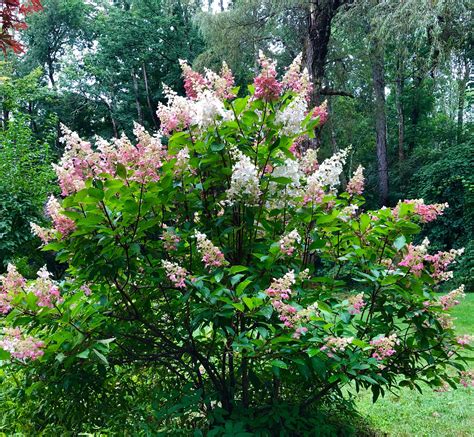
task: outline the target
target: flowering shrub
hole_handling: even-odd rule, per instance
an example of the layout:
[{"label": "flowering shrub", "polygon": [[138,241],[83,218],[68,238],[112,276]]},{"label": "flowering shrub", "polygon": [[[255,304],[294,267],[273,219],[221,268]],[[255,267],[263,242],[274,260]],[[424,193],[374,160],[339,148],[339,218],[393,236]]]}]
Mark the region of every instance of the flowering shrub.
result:
[{"label": "flowering shrub", "polygon": [[[0,300],[6,332],[0,346],[11,359],[63,366],[66,370],[87,361],[102,366],[132,363],[159,370],[173,392],[185,397],[193,389],[192,401],[179,404],[195,418],[214,419],[244,410],[262,418],[278,402],[297,406],[301,411],[347,384],[371,388],[375,397],[401,384],[418,389],[420,380],[432,386],[468,384],[472,375],[463,368],[461,349],[469,346],[470,337],[455,337],[447,309],[460,302],[462,288],[438,300],[435,293],[438,282],[450,279],[449,266],[462,251],[429,255],[429,241],[418,246],[410,242],[424,224],[443,212],[445,205],[425,205],[421,200],[401,202],[393,209],[364,211],[362,166],[357,169],[344,192],[338,188],[348,148],[319,163],[315,150],[304,150],[301,146],[327,116],[324,107],[308,108],[309,81],[298,57],[279,82],[274,62],[260,55],[261,72],[245,97],[237,98],[231,73],[225,65],[220,76],[209,71],[203,76],[182,62],[187,98],[167,89],[169,103],[158,108],[163,131],[153,136],[136,124],[134,142],[125,136],[109,141],[98,139],[95,146],[63,127],[66,150],[56,169],[64,200],[49,199],[48,209],[53,229],[42,229],[33,224],[32,229],[61,261],[69,264],[68,277],[59,285],[41,268],[37,280],[27,284],[12,265],[2,281]],[[162,400],[162,419],[166,414],[166,398],[175,399],[169,392]],[[456,374],[446,370],[451,366],[461,373]]]}]

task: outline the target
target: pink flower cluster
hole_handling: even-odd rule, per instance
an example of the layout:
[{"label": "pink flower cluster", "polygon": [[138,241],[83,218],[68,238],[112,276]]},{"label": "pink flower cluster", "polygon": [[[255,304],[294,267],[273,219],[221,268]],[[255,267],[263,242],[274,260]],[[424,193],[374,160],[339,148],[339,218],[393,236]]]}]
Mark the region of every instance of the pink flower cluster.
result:
[{"label": "pink flower cluster", "polygon": [[326,122],[328,120],[328,116],[327,101],[324,101],[320,106],[316,106],[313,110],[312,114],[312,118],[314,118],[319,117],[319,127],[322,127]]},{"label": "pink flower cluster", "polygon": [[195,232],[195,236],[197,240],[197,245],[198,249],[202,256],[202,260],[204,263],[206,268],[219,267],[227,264],[224,255],[219,248],[214,245],[207,237],[206,235],[196,230]]},{"label": "pink flower cluster", "polygon": [[30,221],[31,233],[41,239],[44,244],[46,244],[53,240],[55,237],[55,231],[52,229],[47,229],[40,226]]},{"label": "pink flower cluster", "polygon": [[333,358],[335,353],[344,352],[346,349],[352,342],[354,338],[352,337],[336,337],[332,336],[327,338],[325,344],[319,349],[322,351],[329,351],[325,353],[327,353],[328,357]]},{"label": "pink flower cluster", "polygon": [[45,265],[37,273],[38,278],[28,287],[28,291],[32,292],[38,299],[37,306],[44,307],[53,308],[56,304],[64,302],[61,296],[59,288],[50,278],[51,274],[47,270]]},{"label": "pink flower cluster", "polygon": [[360,164],[352,177],[349,181],[347,185],[346,191],[350,194],[353,195],[360,195],[363,193],[364,187],[364,180],[363,171],[364,169]]},{"label": "pink flower cluster", "polygon": [[439,281],[445,281],[450,279],[454,276],[452,271],[447,271],[447,269],[451,263],[455,261],[456,257],[461,255],[464,251],[464,248],[461,249],[452,249],[447,252],[442,252],[440,251],[433,255],[425,255],[424,260],[433,264],[434,271],[431,276],[436,280]]},{"label": "pink flower cluster", "polygon": [[428,249],[429,241],[428,239],[425,239],[420,246],[416,246],[410,243],[408,246],[408,252],[402,260],[398,265],[401,266],[410,268],[410,272],[417,276],[420,276],[424,266],[423,262],[425,258]]},{"label": "pink flower cluster", "polygon": [[207,90],[212,90],[219,99],[226,99],[236,97],[232,91],[234,84],[234,78],[232,72],[226,63],[224,61],[219,75],[210,70],[206,70],[206,75],[204,76],[200,73],[193,70],[185,60],[179,60],[184,80],[184,86],[187,97],[195,101],[201,93]]},{"label": "pink flower cluster", "polygon": [[140,182],[155,181],[160,180],[158,170],[162,165],[162,159],[166,156],[166,151],[162,145],[159,137],[149,135],[142,126],[135,124],[134,131],[138,141],[135,147],[125,135],[110,144],[102,139],[97,139],[97,150],[93,150],[91,144],[81,140],[77,134],[62,126],[63,136],[60,140],[65,143],[65,151],[58,165],[54,166],[64,197],[85,187],[85,180],[97,177],[104,172],[115,176],[117,165],[122,164],[127,171],[129,180],[134,180]]},{"label": "pink flower cluster", "polygon": [[443,310],[447,310],[450,309],[455,306],[460,304],[459,298],[460,299],[465,297],[464,289],[464,285],[461,285],[460,287],[441,297],[440,298],[440,303],[442,307]]},{"label": "pink flower cluster", "polygon": [[301,237],[297,230],[295,229],[288,234],[282,237],[279,241],[280,250],[285,254],[289,256],[291,256],[293,253],[295,249],[295,245],[300,243],[301,241]]},{"label": "pink flower cluster", "polygon": [[469,370],[465,371],[461,371],[460,374],[460,384],[467,388],[468,386],[474,387],[474,370]]},{"label": "pink flower cluster", "polygon": [[364,295],[363,293],[362,293],[357,294],[357,295],[349,297],[349,302],[351,306],[350,307],[348,311],[351,315],[360,314],[362,309],[363,308],[364,308],[366,304],[363,299]]},{"label": "pink flower cluster", "polygon": [[178,288],[186,288],[185,280],[188,273],[186,269],[180,266],[176,263],[165,260],[162,260],[162,264],[165,270],[167,276],[170,281]]},{"label": "pink flower cluster", "polygon": [[276,62],[269,59],[260,50],[259,57],[259,63],[261,67],[261,72],[254,80],[255,92],[254,94],[256,98],[268,101],[273,101],[278,99],[282,90],[282,85],[276,78],[277,74],[276,67]]},{"label": "pink flower cluster", "polygon": [[306,150],[306,151],[299,161],[300,169],[307,175],[311,174],[318,170],[319,166],[317,155],[317,150],[310,148]]},{"label": "pink flower cluster", "polygon": [[8,263],[7,270],[7,275],[0,277],[2,284],[0,287],[0,313],[7,314],[11,309],[11,302],[15,295],[21,292],[26,283],[25,278],[19,273],[14,265]]},{"label": "pink flower cluster", "polygon": [[32,337],[23,337],[21,330],[18,328],[3,328],[4,336],[0,342],[0,347],[11,354],[12,357],[22,360],[29,359],[35,360],[44,355],[43,349],[45,345],[44,342]]},{"label": "pink flower cluster", "polygon": [[372,357],[380,361],[391,356],[396,353],[394,347],[400,343],[396,335],[397,334],[393,334],[388,337],[382,336],[371,341],[370,344],[374,347],[375,351],[372,353]]},{"label": "pink flower cluster", "polygon": [[466,334],[461,336],[456,337],[456,343],[461,346],[466,346],[470,344],[473,340],[473,336],[471,335]]},{"label": "pink flower cluster", "polygon": [[293,61],[291,65],[288,68],[282,80],[282,84],[284,88],[292,91],[303,97],[305,99],[309,101],[312,89],[312,84],[310,80],[308,72],[306,68],[302,69],[302,54],[300,53]]},{"label": "pink flower cluster", "polygon": [[[403,203],[413,205],[414,207],[414,213],[420,216],[420,221],[423,223],[428,223],[434,221],[438,216],[443,214],[444,210],[449,207],[448,203],[440,204],[425,204],[423,199],[412,199],[410,200],[404,200]],[[402,202],[400,202],[394,209],[393,213],[395,217],[399,217],[398,216],[399,209]]]},{"label": "pink flower cluster", "polygon": [[180,241],[180,237],[175,232],[174,228],[171,228],[164,224],[164,228],[162,236],[159,238],[163,241],[163,245],[166,251],[173,251],[177,250],[178,245]]},{"label": "pink flower cluster", "polygon": [[290,269],[282,278],[274,279],[270,285],[266,290],[266,294],[272,299],[272,303],[275,307],[274,302],[277,301],[281,301],[284,299],[289,299],[291,294],[291,286],[295,284],[296,281],[294,271]]},{"label": "pink flower cluster", "polygon": [[76,227],[74,221],[64,215],[62,212],[63,211],[58,201],[54,196],[50,196],[46,206],[47,213],[52,219],[55,230],[59,232],[63,237],[65,237],[74,231]]}]

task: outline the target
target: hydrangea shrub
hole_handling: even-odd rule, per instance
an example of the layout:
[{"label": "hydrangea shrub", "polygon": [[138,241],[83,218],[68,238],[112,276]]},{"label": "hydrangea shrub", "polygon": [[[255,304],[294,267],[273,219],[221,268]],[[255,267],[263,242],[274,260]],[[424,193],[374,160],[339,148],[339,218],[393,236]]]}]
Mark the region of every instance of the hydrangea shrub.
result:
[{"label": "hydrangea shrub", "polygon": [[182,61],[186,97],[167,89],[168,105],[159,104],[161,131],[153,136],[137,123],[134,141],[124,136],[108,141],[98,137],[93,145],[63,126],[65,154],[55,168],[64,199],[49,199],[47,209],[53,225],[49,230],[32,223],[32,231],[69,267],[67,277],[59,284],[42,268],[36,281],[26,282],[11,265],[2,280],[0,303],[4,333],[0,340],[2,359],[10,359],[11,365],[59,366],[64,370],[88,362],[103,366],[135,364],[159,370],[176,392],[185,397],[191,389],[194,399],[183,408],[199,418],[251,409],[262,415],[280,401],[303,409],[348,385],[373,389],[374,397],[400,385],[420,389],[420,381],[434,387],[473,383],[463,364],[462,348],[469,348],[470,337],[456,337],[448,310],[463,297],[463,286],[438,299],[435,292],[439,283],[451,279],[449,268],[461,251],[430,253],[429,242],[412,243],[422,224],[436,219],[448,205],[427,205],[420,199],[401,202],[394,208],[365,211],[363,167],[358,167],[346,187],[339,187],[349,147],[320,162],[315,150],[303,147],[327,117],[325,105],[309,109],[310,82],[298,56],[280,81],[273,61],[260,55],[261,70],[243,98],[238,96],[231,72],[225,64],[220,74],[208,71],[203,76]]}]

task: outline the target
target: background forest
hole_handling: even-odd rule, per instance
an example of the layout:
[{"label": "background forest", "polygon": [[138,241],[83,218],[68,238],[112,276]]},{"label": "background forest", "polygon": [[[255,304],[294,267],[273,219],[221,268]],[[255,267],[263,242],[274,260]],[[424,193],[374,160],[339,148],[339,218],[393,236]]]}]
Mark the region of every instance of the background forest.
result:
[{"label": "background forest", "polygon": [[108,138],[132,133],[134,120],[153,132],[161,127],[155,111],[159,102],[165,102],[163,83],[184,94],[179,59],[186,59],[196,70],[217,69],[225,60],[234,73],[237,85],[247,84],[257,74],[259,50],[278,61],[278,68],[281,73],[300,52],[313,80],[312,105],[327,103],[329,117],[313,141],[322,159],[352,144],[346,181],[360,163],[365,169],[367,207],[394,206],[401,199],[425,199],[426,203],[449,203],[449,207],[439,219],[425,227],[419,238],[428,237],[434,250],[465,248],[464,255],[456,267],[455,279],[473,291],[474,265],[474,160],[472,136],[474,123],[473,4],[467,0],[218,0],[88,0],[42,0],[43,10],[27,16],[27,27],[19,37],[24,49],[19,56],[10,51],[0,63],[0,270],[4,272],[8,263],[13,261],[25,277],[32,278],[44,263],[60,279],[64,269],[52,256],[38,250],[38,240],[30,232],[30,222],[45,223],[45,204],[49,194],[59,194],[51,166],[63,153],[63,145],[59,140],[60,122],[87,139],[97,136]]}]

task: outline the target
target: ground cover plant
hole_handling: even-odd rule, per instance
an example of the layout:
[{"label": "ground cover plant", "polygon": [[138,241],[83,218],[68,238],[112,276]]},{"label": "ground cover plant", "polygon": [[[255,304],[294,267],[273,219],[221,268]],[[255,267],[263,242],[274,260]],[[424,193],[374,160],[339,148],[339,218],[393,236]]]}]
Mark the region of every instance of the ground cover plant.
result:
[{"label": "ground cover plant", "polygon": [[0,340],[1,356],[13,370],[20,368],[29,390],[45,391],[56,401],[44,404],[42,415],[75,431],[104,426],[118,403],[146,431],[231,433],[288,434],[310,432],[315,426],[314,412],[341,398],[344,385],[370,389],[374,399],[399,386],[420,389],[422,383],[435,387],[473,385],[473,373],[464,367],[463,350],[470,348],[470,335],[456,336],[448,311],[465,295],[462,284],[439,298],[436,287],[452,278],[450,268],[463,249],[432,252],[427,238],[417,245],[413,241],[424,225],[442,215],[448,204],[425,204],[421,199],[400,201],[394,208],[364,209],[364,168],[358,166],[345,186],[340,189],[340,177],[351,151],[348,147],[321,161],[312,145],[316,128],[327,122],[327,105],[309,106],[311,85],[299,55],[279,80],[275,62],[259,54],[260,71],[247,89],[235,89],[231,70],[224,64],[219,74],[209,71],[202,75],[181,61],[186,98],[165,87],[168,103],[158,105],[161,133],[152,135],[135,123],[133,141],[123,135],[110,141],[100,138],[93,145],[63,126],[64,155],[55,167],[63,199],[49,198],[46,208],[53,227],[30,226],[49,251],[56,251],[58,260],[69,265],[66,277],[57,283],[43,267],[34,281],[26,281],[12,264],[2,279],[0,302],[4,332]]}]

